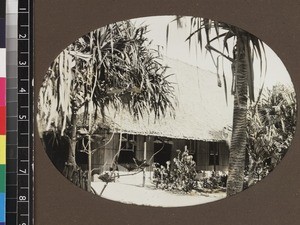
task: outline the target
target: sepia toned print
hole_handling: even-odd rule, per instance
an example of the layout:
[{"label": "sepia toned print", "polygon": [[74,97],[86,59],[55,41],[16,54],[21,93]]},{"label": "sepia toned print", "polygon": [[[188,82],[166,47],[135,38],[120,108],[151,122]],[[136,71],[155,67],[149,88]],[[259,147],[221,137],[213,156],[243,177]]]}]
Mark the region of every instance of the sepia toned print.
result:
[{"label": "sepia toned print", "polygon": [[202,18],[168,16],[135,19],[113,23],[84,35],[62,51],[49,67],[39,94],[37,119],[40,136],[49,157],[58,170],[74,184],[92,193],[108,199],[132,204],[169,207],[201,204],[221,199],[238,193],[256,183],[269,174],[284,156],[290,144],[295,131],[296,115],[296,103],[294,89],[287,72],[279,59],[261,40],[246,31],[225,23]]}]

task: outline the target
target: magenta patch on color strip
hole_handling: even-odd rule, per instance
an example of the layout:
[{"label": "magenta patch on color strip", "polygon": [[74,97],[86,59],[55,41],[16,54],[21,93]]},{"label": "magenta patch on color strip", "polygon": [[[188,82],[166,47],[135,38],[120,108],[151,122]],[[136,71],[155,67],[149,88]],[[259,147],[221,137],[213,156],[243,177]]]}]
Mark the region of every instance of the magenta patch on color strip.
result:
[{"label": "magenta patch on color strip", "polygon": [[5,106],[6,104],[6,78],[0,78],[0,106]]}]

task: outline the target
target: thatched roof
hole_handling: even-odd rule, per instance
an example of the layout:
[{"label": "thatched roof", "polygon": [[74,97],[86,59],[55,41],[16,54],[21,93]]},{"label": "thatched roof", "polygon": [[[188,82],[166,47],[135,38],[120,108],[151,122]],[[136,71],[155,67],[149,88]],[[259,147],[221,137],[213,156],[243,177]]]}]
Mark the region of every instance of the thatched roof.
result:
[{"label": "thatched roof", "polygon": [[107,112],[108,117],[111,122],[111,128],[113,128],[118,132],[135,134],[161,136],[172,138],[217,141],[225,140],[226,132],[223,127],[231,126],[233,113],[233,99],[229,92],[228,97],[228,105],[226,104],[224,87],[218,87],[217,82],[217,75],[211,72],[203,70],[199,68],[182,62],[178,60],[165,58],[164,61],[170,68],[167,72],[174,75],[169,78],[169,81],[174,82],[175,92],[179,105],[175,107],[175,119],[169,116],[155,121],[152,115],[137,120],[133,119],[131,115],[126,111],[122,111],[115,116],[108,116],[116,113],[112,111]]}]

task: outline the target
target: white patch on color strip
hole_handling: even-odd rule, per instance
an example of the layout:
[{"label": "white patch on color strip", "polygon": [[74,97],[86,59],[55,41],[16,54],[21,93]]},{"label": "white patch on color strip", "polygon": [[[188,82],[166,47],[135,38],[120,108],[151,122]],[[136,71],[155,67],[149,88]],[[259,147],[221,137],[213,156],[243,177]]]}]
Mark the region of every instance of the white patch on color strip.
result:
[{"label": "white patch on color strip", "polygon": [[6,77],[6,50],[5,48],[1,48],[0,51],[0,77]]}]

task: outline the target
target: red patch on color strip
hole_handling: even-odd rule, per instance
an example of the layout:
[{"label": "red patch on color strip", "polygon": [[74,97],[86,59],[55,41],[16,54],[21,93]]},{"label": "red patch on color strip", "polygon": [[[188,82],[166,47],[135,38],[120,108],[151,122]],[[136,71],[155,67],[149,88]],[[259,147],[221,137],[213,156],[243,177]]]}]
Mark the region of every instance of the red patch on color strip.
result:
[{"label": "red patch on color strip", "polygon": [[0,135],[6,135],[6,107],[4,106],[0,106]]}]

